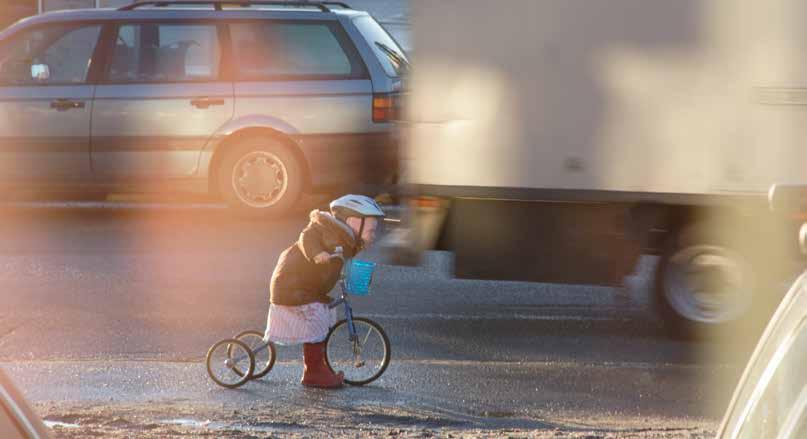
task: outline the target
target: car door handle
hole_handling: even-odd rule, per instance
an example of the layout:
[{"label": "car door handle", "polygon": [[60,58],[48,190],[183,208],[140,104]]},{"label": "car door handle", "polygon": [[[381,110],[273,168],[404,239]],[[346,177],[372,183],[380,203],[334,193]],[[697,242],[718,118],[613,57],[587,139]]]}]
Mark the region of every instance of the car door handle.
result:
[{"label": "car door handle", "polygon": [[50,107],[59,111],[65,111],[73,109],[85,108],[85,103],[81,101],[75,101],[67,99],[58,99],[51,102]]},{"label": "car door handle", "polygon": [[218,105],[224,105],[225,102],[224,99],[213,99],[205,97],[203,98],[199,98],[191,100],[190,102],[192,106],[202,109],[206,109],[211,106]]}]

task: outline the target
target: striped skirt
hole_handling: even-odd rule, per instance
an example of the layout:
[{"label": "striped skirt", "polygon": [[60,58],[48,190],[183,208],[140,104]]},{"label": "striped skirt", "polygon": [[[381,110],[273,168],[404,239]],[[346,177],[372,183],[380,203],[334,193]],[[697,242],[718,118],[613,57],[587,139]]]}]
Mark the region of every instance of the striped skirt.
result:
[{"label": "striped skirt", "polygon": [[330,309],[327,304],[319,303],[313,303],[299,306],[286,306],[270,304],[267,320],[267,327],[264,338],[280,345],[291,345],[305,343],[318,343],[324,341],[330,328],[336,321],[336,314],[335,309]]}]

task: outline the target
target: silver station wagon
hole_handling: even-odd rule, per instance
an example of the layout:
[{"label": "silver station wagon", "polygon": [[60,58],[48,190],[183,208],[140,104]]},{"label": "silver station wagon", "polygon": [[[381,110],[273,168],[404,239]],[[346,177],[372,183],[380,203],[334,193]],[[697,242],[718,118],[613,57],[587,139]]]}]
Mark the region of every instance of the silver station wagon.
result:
[{"label": "silver station wagon", "polygon": [[0,185],[17,190],[102,193],[171,191],[212,193],[246,214],[267,215],[287,211],[304,193],[390,182],[396,172],[398,153],[393,121],[397,113],[401,79],[409,65],[404,51],[370,15],[337,2],[235,1],[143,1],[116,9],[61,11],[24,19],[0,33]]}]

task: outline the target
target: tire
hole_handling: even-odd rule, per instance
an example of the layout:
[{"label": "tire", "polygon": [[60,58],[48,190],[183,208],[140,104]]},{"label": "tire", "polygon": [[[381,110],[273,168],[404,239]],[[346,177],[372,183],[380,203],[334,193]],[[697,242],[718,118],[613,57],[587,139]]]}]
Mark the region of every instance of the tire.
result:
[{"label": "tire", "polygon": [[361,349],[371,348],[374,355],[372,362],[375,366],[371,368],[365,368],[366,359],[361,366],[355,366],[351,343],[349,339],[349,333],[347,321],[343,319],[336,323],[330,330],[326,339],[326,363],[333,372],[343,371],[345,375],[345,383],[356,386],[365,385],[379,378],[385,371],[389,364],[391,356],[390,342],[382,327],[378,323],[366,318],[357,317],[353,319],[359,339],[365,337],[365,342]]},{"label": "tire", "polygon": [[[248,346],[253,354],[255,362],[255,369],[251,375],[251,379],[260,379],[269,373],[272,369],[276,360],[276,346],[271,342],[260,352],[256,352],[256,349],[264,344],[263,339],[264,334],[258,331],[244,331],[233,337],[242,342]],[[228,349],[228,355],[231,353]],[[241,372],[239,369],[237,372]]]},{"label": "tire", "polygon": [[255,217],[265,217],[281,215],[289,211],[298,201],[302,193],[304,185],[302,165],[288,147],[278,140],[270,137],[251,137],[240,141],[228,151],[218,166],[218,189],[225,202],[232,208],[242,214]]},{"label": "tire", "polygon": [[686,226],[668,240],[657,268],[655,276],[655,304],[669,334],[675,338],[692,339],[708,339],[747,336],[754,339],[770,316],[769,312],[781,297],[769,272],[765,267],[765,259],[774,257],[774,244],[768,246],[747,233],[759,233],[757,228],[741,228],[727,221],[705,222]]},{"label": "tire", "polygon": [[[206,366],[208,374],[213,381],[220,386],[231,389],[239,387],[250,380],[255,367],[255,362],[253,354],[246,344],[236,339],[224,339],[213,345],[208,351],[206,357]],[[227,361],[232,361],[234,355],[237,359],[236,363],[228,366]],[[247,367],[243,367],[245,362],[247,362]]]}]

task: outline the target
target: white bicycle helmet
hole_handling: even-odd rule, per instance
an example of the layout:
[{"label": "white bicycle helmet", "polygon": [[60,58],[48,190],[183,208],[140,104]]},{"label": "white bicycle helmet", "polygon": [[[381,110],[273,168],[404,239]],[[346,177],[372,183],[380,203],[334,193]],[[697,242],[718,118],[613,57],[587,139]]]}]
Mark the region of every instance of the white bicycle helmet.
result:
[{"label": "white bicycle helmet", "polygon": [[370,217],[384,218],[386,215],[377,203],[373,199],[366,196],[349,194],[341,197],[335,200],[330,203],[330,209],[333,215],[342,220],[351,217],[365,218]]}]

